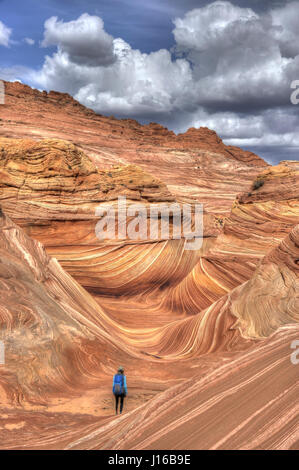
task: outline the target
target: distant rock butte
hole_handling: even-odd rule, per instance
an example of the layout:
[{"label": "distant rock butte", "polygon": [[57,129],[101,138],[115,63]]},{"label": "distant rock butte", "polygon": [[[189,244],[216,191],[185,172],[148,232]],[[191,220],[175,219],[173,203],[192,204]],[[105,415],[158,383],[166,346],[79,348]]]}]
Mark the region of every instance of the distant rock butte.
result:
[{"label": "distant rock butte", "polygon": [[[81,132],[85,117],[87,123],[90,118],[90,134],[87,138],[95,138],[93,126],[98,125],[98,138],[104,138],[110,132],[116,135],[110,135],[116,141],[128,141],[130,146],[135,147],[139,144],[149,143],[163,145],[168,147],[169,143],[176,148],[194,147],[211,151],[215,153],[226,153],[229,157],[254,166],[268,166],[261,158],[251,152],[232,146],[225,146],[214,130],[203,127],[197,129],[191,128],[186,132],[178,135],[159,124],[153,123],[142,125],[133,119],[117,119],[112,116],[108,117],[98,114],[82,105],[68,94],[51,91],[49,93],[40,91],[18,82],[5,82],[5,117],[4,121],[8,121],[8,117],[18,110],[20,112],[24,111],[24,125],[29,122],[34,128],[34,125],[41,130],[48,113],[52,115],[49,124],[49,129],[53,126],[53,120],[57,122],[57,131],[64,132],[70,129],[70,134],[75,131],[68,128],[70,124],[74,125],[76,121]],[[60,126],[63,113],[66,116],[65,126]],[[109,142],[109,146],[117,148],[117,142]],[[38,121],[34,122],[35,115],[38,111],[45,114],[37,115]],[[76,142],[80,143],[83,136],[78,135]],[[56,108],[57,114],[54,119],[53,110]],[[26,112],[30,106],[30,117]],[[23,114],[18,114],[20,119]],[[19,129],[15,129],[16,135]],[[75,122],[71,120],[75,117]]]},{"label": "distant rock butte", "polygon": [[184,134],[176,135],[159,124],[151,123],[143,126],[133,119],[118,119],[97,114],[74,100],[70,95],[53,92],[48,93],[38,91],[17,82],[13,83],[5,82],[5,105],[1,107],[0,135],[4,137],[32,138],[37,139],[51,138],[67,140],[81,146],[84,151],[101,169],[110,167],[114,164],[136,164],[151,174],[159,176],[176,198],[191,201],[199,201],[205,204],[205,209],[222,214],[227,214],[237,193],[247,189],[257,173],[268,164],[255,154],[235,147],[225,146],[215,132],[206,128],[190,129]]}]

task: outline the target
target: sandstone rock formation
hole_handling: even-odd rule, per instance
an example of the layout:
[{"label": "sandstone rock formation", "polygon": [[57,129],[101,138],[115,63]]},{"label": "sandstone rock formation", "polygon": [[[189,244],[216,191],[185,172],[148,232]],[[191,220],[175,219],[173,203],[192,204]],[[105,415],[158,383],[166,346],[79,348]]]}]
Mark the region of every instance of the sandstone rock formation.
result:
[{"label": "sandstone rock formation", "polygon": [[[280,243],[299,220],[299,164],[295,162],[283,162],[276,166],[268,168],[260,173],[251,184],[250,192],[242,193],[237,196],[230,214],[226,219],[223,225],[223,230],[207,254],[203,254],[200,261],[183,281],[169,293],[166,303],[181,311],[193,313],[208,306],[214,301],[251,277],[256,267],[265,254]],[[262,182],[261,186],[256,187],[256,182]],[[193,292],[190,300],[189,292]]]},{"label": "sandstone rock formation", "polygon": [[[5,345],[5,364],[0,366],[0,447],[10,449],[130,449],[161,448],[168,449],[299,448],[296,423],[298,374],[296,366],[290,362],[291,342],[299,339],[299,267],[299,231],[298,162],[282,162],[274,168],[252,153],[225,145],[214,132],[204,128],[192,129],[178,136],[157,124],[141,125],[135,121],[98,115],[82,106],[67,94],[39,92],[19,83],[6,83],[6,104],[0,108],[0,339]],[[117,208],[118,196],[125,196],[129,204],[142,203],[148,212],[157,204],[204,204],[203,245],[197,250],[185,250],[186,238],[145,240],[132,239],[126,234],[117,239],[99,240],[94,232],[99,217],[95,210],[109,204]],[[126,366],[129,389],[125,415],[114,418],[110,379],[120,362]]]},{"label": "sandstone rock formation", "polygon": [[255,154],[233,147],[225,146],[215,132],[206,128],[192,129],[185,133],[177,135],[158,124],[140,125],[137,121],[129,119],[117,119],[96,114],[83,106],[68,95],[54,92],[40,92],[17,82],[13,83],[5,82],[5,106],[0,107],[0,136],[41,139],[50,138],[66,140],[80,146],[84,151],[101,169],[110,167],[114,164],[136,164],[151,174],[159,176],[176,198],[191,201],[199,201],[205,204],[205,208],[224,216],[228,214],[237,193],[248,190],[252,181],[262,168],[269,165]]},{"label": "sandstone rock formation", "polygon": [[[61,263],[83,286],[96,293],[110,293],[115,295],[136,293],[176,283],[183,279],[197,262],[200,254],[210,242],[219,232],[211,215],[205,213],[204,222],[204,241],[202,250],[184,250],[185,242],[184,237],[180,240],[159,238],[148,241],[126,239],[126,235],[116,240],[100,241],[96,234],[96,224],[99,219],[96,215],[96,210],[109,202],[114,204],[117,211],[117,197],[126,196],[127,204],[141,202],[148,208],[149,218],[151,205],[175,202],[174,196],[170,193],[165,184],[134,165],[114,166],[109,171],[99,170],[79,148],[67,142],[56,140],[48,140],[37,142],[30,140],[0,138],[0,201],[5,212],[31,236],[44,244],[49,254],[55,256]],[[133,216],[128,218],[126,225],[130,223]]]},{"label": "sandstone rock formation", "polygon": [[[3,448],[111,448],[112,439],[114,448],[288,448],[297,446],[298,438],[295,427],[297,371],[290,359],[290,344],[298,336],[298,264],[299,226],[295,227],[286,239],[264,259],[251,280],[239,287],[205,311],[194,317],[173,322],[158,329],[125,329],[110,319],[89,294],[64,272],[56,261],[48,257],[39,243],[31,239],[2,213],[0,237],[1,259],[1,337],[7,345],[7,361],[1,372],[1,400],[5,407],[5,423],[2,444]],[[92,412],[81,414],[79,403],[71,400],[81,395],[82,402],[92,401],[87,391],[104,388],[119,360],[125,361],[131,374],[132,387],[145,376],[152,380],[160,379],[160,390],[167,390],[140,408],[114,420],[92,419]],[[49,433],[40,435],[39,426],[43,427],[48,411],[37,411],[42,404],[57,412],[53,417],[60,429],[70,428],[67,412],[73,412],[72,430],[62,436],[54,429],[49,443]],[[273,297],[273,286],[278,286],[278,278],[283,278],[284,286],[280,297]],[[249,301],[259,291],[265,302],[251,307]],[[272,320],[268,314],[271,301],[275,302],[277,314]],[[279,409],[283,411],[282,425],[278,426],[274,419]],[[207,433],[195,423],[207,419]],[[224,419],[228,409],[234,412],[234,419]],[[13,443],[6,434],[9,429],[15,431]],[[225,421],[225,428],[217,426],[214,419]],[[30,419],[36,420],[34,429],[30,428]],[[62,407],[57,406],[57,399],[65,401]],[[256,421],[256,415],[260,416],[261,428]],[[179,400],[180,415],[176,414]],[[215,435],[214,426],[220,431]],[[26,429],[25,440],[21,435]],[[275,336],[267,338],[273,331]],[[268,393],[264,392],[266,382]]]},{"label": "sandstone rock formation", "polygon": [[[70,442],[64,441],[66,449],[90,449],[129,449],[140,450],[149,449],[156,450],[169,448],[173,449],[248,450],[276,450],[299,449],[297,392],[298,380],[294,365],[290,362],[289,351],[291,342],[298,338],[299,325],[283,327],[259,347],[249,352],[241,354],[233,360],[202,377],[197,376],[159,395],[145,405],[129,414],[102,426],[92,425],[80,432],[80,437]],[[118,436],[117,442],[114,435]]]}]

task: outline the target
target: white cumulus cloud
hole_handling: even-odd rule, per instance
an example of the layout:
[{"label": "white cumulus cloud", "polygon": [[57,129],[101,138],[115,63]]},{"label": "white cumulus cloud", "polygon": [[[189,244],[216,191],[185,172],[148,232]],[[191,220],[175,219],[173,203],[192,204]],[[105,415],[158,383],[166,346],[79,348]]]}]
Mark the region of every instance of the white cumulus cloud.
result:
[{"label": "white cumulus cloud", "polygon": [[[163,123],[177,132],[181,132],[192,126],[206,125],[216,130],[229,142],[243,142],[243,147],[251,144],[268,145],[271,138],[276,145],[287,143],[297,149],[298,119],[294,119],[295,107],[290,104],[291,82],[299,78],[299,29],[296,24],[299,14],[299,2],[295,1],[258,13],[251,8],[242,8],[227,1],[216,1],[201,8],[195,8],[179,18],[175,18],[173,31],[175,45],[172,51],[163,49],[146,54],[134,48],[121,38],[114,38],[106,32],[102,18],[85,13],[75,20],[65,22],[53,16],[46,21],[42,46],[57,48],[45,57],[45,62],[40,70],[31,72],[29,79],[36,87],[68,92],[85,105],[101,113],[140,119],[146,121],[153,120]],[[277,125],[280,119],[289,124],[287,128]]]},{"label": "white cumulus cloud", "polygon": [[25,37],[24,40],[25,43],[31,46],[35,44],[35,40],[34,40],[31,38]]},{"label": "white cumulus cloud", "polygon": [[4,46],[8,47],[10,44],[10,37],[12,33],[12,29],[8,27],[1,21],[0,22],[0,46]]},{"label": "white cumulus cloud", "polygon": [[67,54],[70,62],[82,65],[93,66],[105,66],[114,62],[115,58],[113,51],[113,38],[104,29],[104,25],[103,21],[100,17],[91,15],[84,13],[76,20],[68,22],[59,21],[57,17],[52,17],[45,21],[45,25],[44,38],[42,42],[43,47],[53,46],[58,46],[59,50]]}]

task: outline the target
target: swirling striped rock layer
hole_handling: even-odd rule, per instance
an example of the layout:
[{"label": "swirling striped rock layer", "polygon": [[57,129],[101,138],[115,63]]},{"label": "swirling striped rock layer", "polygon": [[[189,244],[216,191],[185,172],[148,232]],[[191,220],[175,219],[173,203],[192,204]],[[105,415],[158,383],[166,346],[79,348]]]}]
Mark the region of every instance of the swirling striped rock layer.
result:
[{"label": "swirling striped rock layer", "polygon": [[[282,162],[274,168],[252,153],[225,146],[213,131],[192,129],[178,137],[159,125],[142,126],[131,120],[118,120],[98,115],[80,105],[68,95],[39,92],[23,85],[6,83],[5,115],[1,115],[0,130],[0,331],[5,350],[5,364],[0,365],[0,448],[43,449],[222,448],[298,449],[297,366],[290,360],[292,344],[298,339],[298,267],[299,251],[298,162]],[[126,236],[118,240],[101,241],[95,236],[96,208],[108,203],[116,206],[120,194],[131,203],[142,202],[148,211],[157,203],[167,204],[204,203],[204,234],[202,247],[194,251],[185,251],[185,239],[133,240]],[[120,363],[126,366],[129,389],[125,415],[115,418],[112,413],[111,377]]]}]

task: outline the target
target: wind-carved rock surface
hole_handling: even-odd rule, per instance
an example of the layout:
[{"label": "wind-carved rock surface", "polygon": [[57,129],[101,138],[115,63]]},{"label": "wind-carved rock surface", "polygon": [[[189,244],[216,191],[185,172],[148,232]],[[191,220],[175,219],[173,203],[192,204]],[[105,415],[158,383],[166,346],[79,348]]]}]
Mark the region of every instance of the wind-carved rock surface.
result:
[{"label": "wind-carved rock surface", "polygon": [[[99,378],[103,373],[100,363],[106,361],[109,356],[112,361],[113,355],[120,352],[113,339],[105,330],[99,314],[101,309],[81,286],[63,271],[57,260],[49,257],[40,243],[31,239],[3,213],[0,219],[0,287],[1,303],[0,307],[1,329],[1,339],[5,345],[5,363],[1,371],[1,403],[11,404],[21,407],[23,402],[47,404],[50,396],[58,393],[61,397],[76,395],[76,391],[96,379],[90,373],[96,370]],[[95,340],[98,355],[94,356]]]},{"label": "wind-carved rock surface", "polygon": [[[264,258],[252,279],[197,316],[173,322],[164,327],[144,330],[124,329],[110,318],[84,289],[62,270],[57,261],[49,258],[39,243],[31,239],[3,214],[0,235],[1,265],[1,337],[7,345],[6,363],[1,372],[1,400],[4,408],[2,448],[110,448],[112,435],[115,439],[114,448],[235,448],[252,448],[261,447],[288,448],[297,445],[298,439],[293,424],[296,417],[296,396],[297,372],[290,360],[290,344],[298,334],[298,294],[298,260],[299,226],[295,227],[286,239]],[[99,402],[105,388],[107,401],[108,390],[106,384],[119,360],[126,362],[133,395],[142,377],[160,384],[159,389],[166,391],[123,418],[101,418],[91,413],[95,398],[91,393],[95,390]],[[209,418],[209,432],[194,435],[193,429],[203,429],[196,423],[204,420],[208,409],[216,419],[226,421],[226,427],[215,434]],[[256,291],[256,283],[264,301],[251,309],[248,303]],[[266,431],[243,425],[244,421],[255,423],[257,413]],[[58,428],[43,430],[47,415],[55,419]],[[279,287],[281,276],[285,280],[281,298],[273,292],[273,285]],[[277,310],[275,320],[269,317],[268,301],[271,307],[271,296]],[[280,426],[272,424],[278,409],[284,413]],[[176,439],[173,431],[178,424],[186,438]],[[234,420],[226,419],[228,406],[234,413]],[[87,413],[80,413],[80,393]],[[73,412],[73,423],[69,430],[68,412]],[[223,406],[220,399],[223,394],[228,397]],[[146,386],[154,394],[152,382]],[[274,427],[277,438],[272,443]],[[41,405],[47,405],[47,411],[41,409]],[[176,415],[179,401],[180,416]],[[275,335],[264,341],[273,331]],[[257,402],[253,390],[260,397]],[[263,391],[268,382],[268,393]],[[166,422],[173,422],[171,427],[166,426]],[[134,430],[128,432],[134,422]],[[154,350],[160,353],[160,360]]]},{"label": "wind-carved rock surface", "polygon": [[[215,450],[266,450],[273,449],[277,450],[298,449],[299,439],[297,420],[298,415],[297,396],[298,381],[295,369],[289,358],[289,345],[298,337],[299,327],[290,325],[282,328],[254,350],[241,354],[233,360],[208,373],[204,377],[195,374],[193,378],[169,389],[133,412],[102,426],[92,425],[79,433],[71,443],[64,439],[65,449],[80,450],[112,449],[138,450],[189,449],[200,450],[204,449]],[[115,442],[115,434],[118,438]]]},{"label": "wind-carved rock surface", "polygon": [[[299,305],[298,290],[299,229],[298,162],[282,162],[273,168],[253,153],[225,145],[214,132],[204,128],[192,129],[178,136],[157,124],[141,125],[133,120],[120,120],[95,114],[66,94],[40,92],[18,83],[6,83],[6,104],[0,107],[0,333],[5,346],[5,364],[0,366],[0,393],[1,403],[0,436],[1,448],[54,449],[237,448],[298,449],[299,438],[296,426],[298,371],[290,359],[292,341],[298,339]],[[99,240],[94,233],[97,221],[96,208],[109,203],[116,207],[118,196],[126,196],[128,203],[143,203],[148,210],[156,204],[204,203],[203,246],[197,250],[184,250],[186,239],[133,240],[126,236],[118,240]],[[111,390],[112,375],[120,363],[126,367],[129,389],[124,416],[114,417]]]},{"label": "wind-carved rock surface", "polygon": [[[203,255],[192,271],[179,285],[172,289],[166,301],[167,305],[171,305],[180,311],[194,313],[199,310],[205,308],[220,297],[251,277],[256,267],[264,255],[279,244],[299,221],[299,163],[285,161],[276,166],[267,168],[259,174],[251,184],[250,191],[237,196],[230,214],[223,223],[223,230],[207,254]],[[191,297],[188,293],[192,293]]]},{"label": "wind-carved rock surface", "polygon": [[0,201],[5,212],[31,236],[43,243],[50,255],[55,256],[68,271],[85,287],[97,294],[108,293],[115,295],[137,293],[158,288],[166,284],[171,285],[182,280],[199,259],[200,254],[219,233],[219,228],[215,227],[214,218],[208,214],[204,215],[205,225],[203,250],[185,250],[185,239],[161,239],[135,242],[125,236],[119,240],[100,241],[96,235],[96,224],[99,219],[96,215],[96,209],[112,202],[117,210],[118,196],[126,196],[128,204],[142,202],[147,208],[149,217],[151,207],[157,203],[175,203],[175,198],[161,181],[134,165],[114,166],[108,171],[100,171],[78,147],[67,142],[56,140],[48,140],[37,142],[30,140],[0,138]]},{"label": "wind-carved rock surface", "polygon": [[221,215],[228,215],[236,194],[247,189],[258,172],[269,165],[252,152],[225,145],[215,132],[206,128],[190,129],[185,133],[177,136],[171,131],[158,124],[142,125],[131,119],[117,119],[100,115],[78,103],[68,94],[40,92],[17,82],[13,83],[5,82],[5,106],[1,106],[0,136],[10,137],[42,139],[51,138],[66,140],[79,145],[100,169],[109,168],[114,164],[135,164],[164,182],[177,200],[198,201],[204,203],[206,209]]}]

